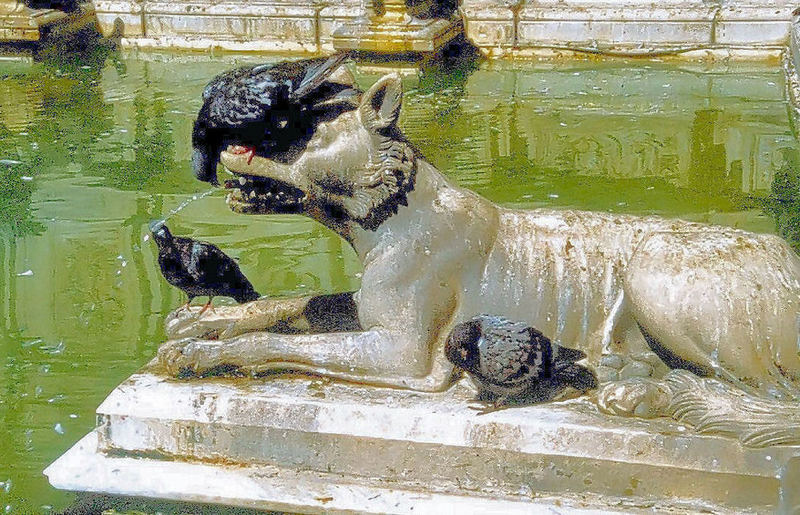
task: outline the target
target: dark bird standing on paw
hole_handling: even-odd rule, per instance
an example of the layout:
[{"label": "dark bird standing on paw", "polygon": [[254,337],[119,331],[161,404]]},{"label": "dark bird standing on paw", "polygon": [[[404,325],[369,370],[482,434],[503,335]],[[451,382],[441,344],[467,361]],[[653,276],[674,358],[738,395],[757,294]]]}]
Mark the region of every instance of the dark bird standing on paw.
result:
[{"label": "dark bird standing on paw", "polygon": [[352,82],[352,76],[347,72],[337,75],[337,71],[348,54],[341,53],[328,58],[318,58],[238,68],[221,74],[212,79],[203,91],[203,103],[193,127],[192,140],[193,153],[192,166],[197,179],[217,184],[216,170],[220,152],[233,144],[235,152],[250,154],[250,160],[256,154],[266,157],[289,160],[297,150],[302,148],[313,132],[320,111],[329,115],[337,109],[354,109],[358,102],[354,100],[359,93]]},{"label": "dark bird standing on paw", "polygon": [[554,344],[538,330],[520,322],[513,322],[500,316],[478,315],[469,321],[456,325],[446,341],[445,353],[448,360],[467,373],[479,389],[478,400],[492,402],[483,412],[487,413],[508,405],[536,403],[553,399],[569,386],[582,392],[597,387],[597,379],[591,371],[575,362],[586,357],[583,352]]},{"label": "dark bird standing on paw", "polygon": [[226,296],[234,298],[239,303],[255,300],[260,297],[249,281],[240,270],[238,264],[213,244],[182,237],[174,237],[163,222],[158,221],[150,224],[150,228],[159,251],[158,260],[162,274],[169,283],[181,289],[188,295],[187,308],[195,296],[209,296],[208,302],[199,313],[200,315],[208,309],[214,296]]}]

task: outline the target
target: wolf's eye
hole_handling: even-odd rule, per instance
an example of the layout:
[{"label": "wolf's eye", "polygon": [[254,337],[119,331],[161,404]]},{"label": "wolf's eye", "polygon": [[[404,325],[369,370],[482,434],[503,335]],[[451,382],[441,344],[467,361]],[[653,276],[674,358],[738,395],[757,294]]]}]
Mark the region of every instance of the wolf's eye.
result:
[{"label": "wolf's eye", "polygon": [[278,121],[277,125],[279,129],[284,129],[288,124],[288,120],[284,119]]},{"label": "wolf's eye", "polygon": [[462,360],[466,360],[468,355],[468,354],[467,350],[462,348],[461,350],[460,348],[460,352]]}]

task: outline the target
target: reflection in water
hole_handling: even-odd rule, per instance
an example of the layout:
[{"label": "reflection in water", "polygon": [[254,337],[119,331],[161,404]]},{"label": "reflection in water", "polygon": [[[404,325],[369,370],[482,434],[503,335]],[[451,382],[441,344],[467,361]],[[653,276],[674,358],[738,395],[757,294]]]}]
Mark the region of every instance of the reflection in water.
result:
[{"label": "reflection in water", "polygon": [[706,198],[714,192],[730,192],[730,186],[727,175],[726,158],[726,144],[715,142],[716,130],[723,112],[718,109],[699,109],[695,113],[690,130],[690,164],[688,170],[688,184],[691,189],[702,194],[702,198]]},{"label": "reflection in water", "polygon": [[[44,226],[35,219],[32,201],[35,186],[34,179],[35,168],[29,164],[21,163],[17,165],[5,166],[0,163],[0,239],[7,240],[12,240],[16,238],[39,233],[44,230]],[[4,138],[0,135],[0,146]]]},{"label": "reflection in water", "polygon": [[[189,162],[191,126],[205,83],[223,69],[264,59],[146,54],[126,58],[113,54],[79,62],[25,65],[0,62],[0,158],[22,163],[0,166],[0,361],[0,511],[8,504],[18,513],[39,512],[44,504],[63,506],[72,496],[50,490],[40,471],[94,425],[93,410],[113,387],[151,358],[163,338],[162,317],[181,302],[180,293],[160,279],[153,241],[144,241],[149,221],[162,217],[206,186],[192,179]],[[779,68],[744,64],[736,68],[676,66],[639,62],[541,64],[468,61],[462,66],[434,66],[404,80],[407,88],[401,122],[410,140],[454,180],[508,206],[561,206],[678,216],[780,233],[799,246],[798,153],[788,125]],[[319,225],[298,216],[244,217],[229,212],[218,194],[191,203],[170,221],[174,233],[213,242],[235,257],[258,291],[275,296],[357,289],[360,265],[343,241]],[[365,87],[378,75],[365,69],[357,72]],[[763,205],[770,218],[746,206]]]},{"label": "reflection in water", "polygon": [[[714,212],[747,218],[738,223],[753,223],[752,215],[733,215],[742,197],[762,196],[767,192],[778,152],[796,145],[786,122],[785,106],[780,89],[781,73],[751,66],[731,69],[669,67],[656,64],[632,67],[619,63],[600,65],[549,65],[488,63],[468,77],[458,116],[435,130],[429,128],[425,110],[430,104],[439,105],[449,93],[445,89],[429,98],[418,98],[420,111],[405,115],[410,136],[442,167],[463,183],[497,200],[518,206],[565,205],[643,213],[654,212],[730,222],[731,216],[716,216]],[[750,228],[762,230],[766,227],[761,221]],[[518,187],[509,189],[509,180]]]},{"label": "reflection in water", "polygon": [[765,204],[764,210],[775,220],[776,233],[780,235],[790,243],[796,252],[800,253],[800,157],[795,149],[786,148],[782,153],[783,163],[776,171],[771,184],[771,193]]},{"label": "reflection in water", "polygon": [[[175,145],[170,123],[166,116],[167,104],[162,93],[147,94],[143,91],[137,91],[133,100],[134,118],[134,133],[132,145],[120,144],[119,160],[95,164],[94,170],[97,175],[106,177],[110,186],[126,190],[142,190],[150,186],[158,189],[166,172],[175,169]],[[126,150],[133,150],[133,159],[126,159]]]}]

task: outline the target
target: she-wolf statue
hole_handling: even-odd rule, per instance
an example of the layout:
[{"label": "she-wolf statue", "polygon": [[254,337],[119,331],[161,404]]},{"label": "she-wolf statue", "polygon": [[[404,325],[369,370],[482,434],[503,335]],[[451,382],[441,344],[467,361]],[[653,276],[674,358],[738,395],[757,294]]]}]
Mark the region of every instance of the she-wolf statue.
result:
[{"label": "she-wolf statue", "polygon": [[[751,445],[800,444],[800,259],[780,237],[663,218],[568,210],[519,210],[502,208],[447,179],[404,138],[398,126],[402,95],[400,76],[387,74],[365,92],[359,90],[347,68],[337,59],[296,67],[295,77],[285,78],[277,113],[260,107],[269,123],[260,128],[269,145],[227,138],[222,121],[200,116],[194,130],[199,178],[215,183],[217,158],[234,175],[227,200],[232,211],[249,214],[296,213],[308,216],[336,232],[352,246],[364,267],[359,291],[291,299],[261,299],[238,306],[220,307],[200,318],[180,309],[167,320],[168,341],[159,349],[159,361],[170,374],[201,373],[227,365],[252,373],[286,368],[358,383],[437,392],[450,386],[454,370],[442,351],[451,328],[483,312],[530,324],[558,344],[582,350],[592,366],[613,355],[627,359],[653,352],[660,358],[655,377],[611,381],[602,385],[595,399],[605,412],[631,416],[671,416],[704,431],[729,434]],[[204,109],[224,112],[231,98],[243,99],[253,91],[242,91],[245,73],[241,71],[216,78],[206,89]],[[213,128],[220,139],[213,145],[200,145]]]}]

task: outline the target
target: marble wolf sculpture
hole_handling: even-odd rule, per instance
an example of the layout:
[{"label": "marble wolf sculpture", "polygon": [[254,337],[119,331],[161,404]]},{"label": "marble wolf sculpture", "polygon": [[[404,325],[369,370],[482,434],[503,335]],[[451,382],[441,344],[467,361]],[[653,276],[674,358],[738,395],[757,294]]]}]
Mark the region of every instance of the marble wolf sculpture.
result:
[{"label": "marble wolf sculpture", "polygon": [[[200,318],[179,309],[167,321],[168,340],[159,351],[160,362],[170,374],[201,373],[229,365],[251,373],[285,368],[358,383],[433,392],[444,390],[453,382],[453,369],[443,354],[444,343],[453,326],[483,312],[529,323],[557,343],[586,352],[590,366],[612,353],[630,357],[652,349],[672,370],[657,379],[606,383],[598,395],[604,409],[617,414],[671,416],[694,424],[698,429],[730,434],[751,445],[800,443],[800,260],[783,240],[775,236],[663,218],[568,210],[518,210],[502,208],[447,179],[402,136],[398,123],[402,97],[401,79],[395,74],[382,77],[367,91],[351,95],[330,114],[323,105],[290,155],[255,155],[234,145],[221,152],[220,162],[235,175],[227,202],[233,211],[246,214],[303,213],[333,230],[352,246],[364,267],[359,291],[291,299],[262,299],[239,306],[220,307]],[[329,80],[355,83],[345,67]]]}]

